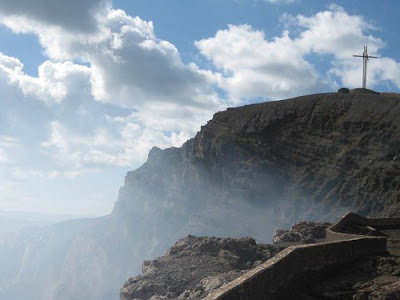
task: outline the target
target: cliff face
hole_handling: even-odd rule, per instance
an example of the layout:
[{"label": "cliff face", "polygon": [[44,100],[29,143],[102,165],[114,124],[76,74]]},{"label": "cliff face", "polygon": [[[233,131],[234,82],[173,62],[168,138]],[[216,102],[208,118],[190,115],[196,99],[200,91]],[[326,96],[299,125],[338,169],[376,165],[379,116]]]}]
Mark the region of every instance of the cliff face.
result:
[{"label": "cliff face", "polygon": [[325,94],[306,96],[289,100],[251,105],[220,112],[192,139],[179,149],[152,149],[147,162],[139,169],[128,174],[113,214],[130,214],[137,210],[137,204],[144,210],[149,209],[155,203],[174,215],[185,214],[189,209],[202,210],[211,205],[228,208],[238,203],[271,211],[282,220],[294,221],[299,218],[332,220],[345,210],[351,209],[363,215],[380,216],[400,215],[400,161],[399,98],[394,95],[383,95],[358,92],[350,94]]},{"label": "cliff face", "polygon": [[[26,295],[18,291],[22,281],[29,282],[29,294],[32,299],[103,299],[118,299],[118,289],[128,277],[140,272],[142,261],[161,254],[177,240],[189,234],[225,237],[252,236],[259,242],[271,242],[273,228],[286,226],[298,220],[334,220],[348,210],[371,216],[389,216],[400,215],[400,109],[398,96],[361,93],[325,94],[306,96],[288,100],[251,105],[217,113],[199,133],[180,148],[160,149],[152,148],[147,161],[141,168],[128,173],[112,214],[104,218],[68,223],[62,226],[54,226],[40,233],[40,239],[29,241],[18,276],[2,295],[17,295],[12,299],[25,299]],[[64,245],[59,252],[57,245]]]}]

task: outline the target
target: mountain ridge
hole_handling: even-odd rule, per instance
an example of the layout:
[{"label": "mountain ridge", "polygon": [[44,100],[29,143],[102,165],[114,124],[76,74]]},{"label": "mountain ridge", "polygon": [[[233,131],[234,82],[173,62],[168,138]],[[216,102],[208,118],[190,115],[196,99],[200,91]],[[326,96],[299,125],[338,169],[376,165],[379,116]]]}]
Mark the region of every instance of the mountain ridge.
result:
[{"label": "mountain ridge", "polygon": [[[396,152],[399,148],[397,128],[400,126],[398,97],[357,92],[352,94],[341,94],[335,93],[304,96],[292,99],[245,106],[231,109],[215,114],[213,119],[207,123],[195,137],[184,144],[181,150],[174,148],[167,149],[164,156],[161,150],[154,148],[149,152],[149,161],[136,171],[128,173],[126,183],[136,180],[134,175],[143,176],[147,166],[157,165],[157,157],[168,159],[174,157],[173,162],[178,166],[183,162],[178,162],[179,158],[185,159],[196,165],[198,170],[207,163],[208,174],[212,179],[207,183],[214,187],[218,183],[226,186],[227,182],[219,182],[226,179],[231,159],[242,163],[256,161],[262,163],[264,168],[274,172],[272,181],[289,180],[298,184],[295,188],[304,188],[302,183],[313,183],[309,177],[315,172],[319,175],[325,171],[333,178],[323,183],[323,188],[316,191],[329,198],[328,192],[332,190],[324,191],[335,184],[335,180],[340,180],[338,192],[341,196],[346,195],[348,188],[344,179],[348,180],[349,174],[351,182],[357,181],[361,172],[352,173],[352,169],[362,168],[367,169],[365,159],[369,159],[374,164],[370,165],[381,170],[380,162],[394,161],[390,165],[397,171],[398,166]],[[362,215],[385,213],[389,215],[398,213],[396,205],[393,210],[388,206],[384,208],[372,207],[359,211]],[[378,192],[387,191],[387,183],[374,177],[369,173],[371,183],[384,188]],[[190,176],[182,176],[180,184],[190,183]],[[255,190],[258,182],[244,182]],[[313,197],[317,199],[323,197],[315,194],[313,185],[309,190],[314,193]],[[318,170],[322,164],[328,164],[329,168]],[[346,206],[349,199],[340,199]],[[392,140],[387,146],[381,142]],[[368,187],[368,182],[357,183]],[[361,166],[357,163],[357,159],[363,160]]]}]

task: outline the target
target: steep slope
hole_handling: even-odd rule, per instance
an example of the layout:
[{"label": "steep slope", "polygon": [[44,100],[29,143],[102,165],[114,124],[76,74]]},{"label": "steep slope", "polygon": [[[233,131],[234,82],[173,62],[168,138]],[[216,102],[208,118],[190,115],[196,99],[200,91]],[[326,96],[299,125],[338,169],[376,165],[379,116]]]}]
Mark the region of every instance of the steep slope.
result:
[{"label": "steep slope", "polygon": [[[334,220],[348,210],[371,216],[392,216],[400,214],[400,128],[400,101],[397,95],[381,95],[357,91],[350,94],[323,94],[306,96],[288,100],[251,105],[220,112],[193,138],[181,147],[162,150],[153,147],[146,163],[136,170],[128,173],[112,214],[104,218],[66,223],[48,228],[38,233],[40,238],[29,240],[18,276],[0,292],[0,296],[17,295],[12,299],[50,299],[118,299],[119,289],[127,278],[140,272],[141,261],[160,255],[178,239],[190,234],[224,237],[236,237],[251,236],[259,242],[271,242],[273,228],[287,226],[298,220]],[[19,291],[28,281],[28,288]]]},{"label": "steep slope", "polygon": [[181,148],[161,150],[154,147],[150,153],[148,162],[136,171],[129,172],[114,211],[115,214],[131,213],[130,207],[136,208],[138,202],[144,210],[153,200],[166,207],[175,206],[174,211],[190,206],[201,208],[231,203],[236,200],[263,207],[272,206],[283,219],[297,220],[301,213],[308,217],[329,220],[338,215],[337,210],[352,209],[364,215],[398,215],[400,211],[398,203],[400,195],[399,166],[400,135],[399,98],[395,95],[381,95],[358,92],[350,94],[325,94],[306,96],[288,100],[251,105],[220,112],[192,139]]}]

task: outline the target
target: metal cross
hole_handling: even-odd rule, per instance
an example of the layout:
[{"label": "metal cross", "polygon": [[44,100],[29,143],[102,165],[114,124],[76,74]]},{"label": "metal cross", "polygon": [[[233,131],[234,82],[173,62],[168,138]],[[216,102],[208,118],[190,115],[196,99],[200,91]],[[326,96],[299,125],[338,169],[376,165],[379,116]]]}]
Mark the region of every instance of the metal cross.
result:
[{"label": "metal cross", "polygon": [[362,57],[363,59],[363,78],[362,82],[363,88],[366,88],[367,78],[367,64],[369,60],[369,58],[379,58],[375,56],[369,56],[367,50],[367,46],[364,46],[364,51],[362,55],[353,55],[353,57]]}]

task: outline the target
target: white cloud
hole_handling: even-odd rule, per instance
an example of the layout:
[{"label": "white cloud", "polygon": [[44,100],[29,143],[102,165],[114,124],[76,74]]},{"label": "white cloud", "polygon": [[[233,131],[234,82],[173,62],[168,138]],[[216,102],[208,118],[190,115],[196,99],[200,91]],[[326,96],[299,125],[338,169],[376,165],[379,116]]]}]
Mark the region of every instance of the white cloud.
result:
[{"label": "white cloud", "polygon": [[[19,14],[7,14],[0,1],[0,11],[5,15],[1,22],[17,33],[32,33],[37,35],[50,60],[40,65],[38,77],[27,76],[20,61],[7,57],[11,62],[3,68],[10,84],[19,89],[25,97],[38,99],[46,103],[60,103],[59,108],[52,106],[54,116],[49,112],[47,122],[51,122],[50,136],[41,145],[49,152],[54,151],[54,157],[58,162],[62,161],[75,167],[82,167],[86,164],[112,164],[119,165],[142,161],[146,158],[148,149],[155,144],[164,147],[181,145],[183,139],[192,135],[217,111],[226,107],[215,89],[219,75],[206,70],[202,70],[194,64],[184,64],[176,47],[167,41],[156,38],[152,22],[147,22],[137,17],[128,16],[124,11],[103,6],[103,10],[90,10],[90,16],[95,16],[96,24],[88,31],[76,32],[73,28],[49,19],[42,14],[27,12],[15,9]],[[107,143],[100,145],[93,139],[98,138],[97,131],[108,114],[109,106],[100,107],[88,102],[90,96],[98,102],[128,108],[134,111],[128,117],[115,115],[108,118],[121,120],[120,124],[107,123]],[[140,128],[140,132],[135,133],[135,143],[124,140],[124,128],[130,128],[132,124]],[[74,114],[69,119],[61,115],[61,111]],[[113,145],[113,149],[105,149],[107,145]],[[97,110],[95,117],[92,110],[95,106]],[[93,1],[87,1],[85,5],[91,5]],[[90,141],[90,145],[81,141],[84,140]],[[87,65],[78,65],[83,61]],[[17,1],[16,6],[23,4]]]},{"label": "white cloud", "polygon": [[[179,53],[174,45],[166,41],[157,39],[152,22],[147,22],[137,17],[128,16],[123,10],[109,9],[102,11],[102,18],[98,18],[97,31],[89,33],[77,33],[68,29],[37,22],[31,19],[29,14],[7,17],[2,20],[4,24],[16,32],[33,33],[37,35],[48,56],[54,60],[83,60],[90,64],[92,91],[94,98],[100,101],[119,104],[132,107],[139,107],[145,102],[171,102],[198,105],[215,109],[221,101],[215,91],[213,78],[193,65],[185,65],[182,61]],[[213,98],[212,103],[205,103],[204,98]],[[56,90],[62,98],[63,92],[61,87]]]},{"label": "white cloud", "polygon": [[260,97],[265,98],[277,98],[310,92],[317,89],[321,83],[318,79],[318,75],[313,65],[306,61],[299,49],[295,41],[288,36],[288,32],[284,32],[282,36],[267,40],[264,33],[247,25],[234,26],[230,25],[227,30],[220,30],[214,37],[196,42],[196,45],[202,54],[213,62],[216,67],[224,73],[224,77],[220,81],[220,85],[223,89],[227,90],[235,103],[240,103],[242,98]]},{"label": "white cloud", "polygon": [[19,0],[8,1],[10,0],[0,0],[0,15],[4,18],[26,18],[29,22],[44,25],[62,27],[72,31],[78,32],[87,31],[89,32],[97,29],[97,23],[99,15],[105,10],[111,6],[111,1],[107,0],[79,0],[57,1],[56,5],[53,0],[37,0],[33,1]]},{"label": "white cloud", "polygon": [[[302,15],[294,16],[285,15],[281,20],[287,28],[280,37],[267,38],[263,31],[254,29],[248,25],[229,25],[228,29],[218,31],[214,37],[198,41],[195,44],[201,53],[215,65],[223,74],[219,80],[219,86],[228,92],[232,100],[238,103],[246,98],[261,97],[265,99],[272,98],[282,98],[311,92],[324,91],[343,85],[352,87],[360,86],[361,62],[354,59],[352,55],[360,52],[367,41],[371,53],[378,53],[384,45],[382,40],[373,36],[369,32],[376,28],[361,17],[346,13],[342,7],[331,5],[329,9],[308,17]],[[379,63],[372,62],[369,71],[371,87],[381,82],[388,81],[400,88],[397,75],[399,71],[399,64],[391,58],[382,58]],[[333,65],[326,73],[311,62],[313,56],[319,56]],[[391,68],[384,68],[382,62],[386,63]]]},{"label": "white cloud", "polygon": [[9,164],[13,162],[13,160],[10,155],[10,154],[13,150],[18,144],[18,140],[14,137],[10,136],[0,135],[0,164]]},{"label": "white cloud", "polygon": [[164,133],[159,130],[154,130],[150,128],[142,128],[139,124],[133,123],[127,120],[123,120],[121,125],[115,133],[110,130],[112,129],[98,128],[89,134],[85,135],[78,132],[73,132],[67,129],[58,121],[51,122],[51,131],[49,139],[41,143],[41,146],[49,152],[60,165],[74,170],[90,166],[96,167],[117,165],[120,166],[129,166],[133,164],[138,164],[146,160],[148,152],[154,145],[163,148],[171,146],[179,146],[190,137],[183,132],[174,132]]},{"label": "white cloud", "polygon": [[[373,25],[367,22],[362,16],[348,15],[341,6],[331,5],[329,11],[321,12],[312,17],[296,16],[297,23],[300,27],[305,29],[296,40],[300,48],[307,54],[312,53],[316,53],[320,55],[330,55],[334,57],[331,68],[327,75],[333,75],[338,78],[341,84],[351,87],[359,87],[361,83],[362,65],[362,60],[353,58],[353,54],[362,54],[363,45],[368,44],[368,50],[370,55],[378,55],[385,45],[381,39],[373,36],[369,32],[376,29]],[[400,87],[400,83],[398,75],[400,74],[400,64],[393,59],[386,57],[381,57],[376,60],[371,60],[368,70],[368,85],[372,88],[381,83],[388,82],[398,88]]]},{"label": "white cloud", "polygon": [[[67,1],[59,5],[75,7],[66,10],[68,14],[59,20],[45,17],[49,14],[16,8],[25,4],[17,0],[9,12],[5,8],[8,4],[0,0],[0,22],[15,32],[22,34],[36,34],[48,58],[39,68],[37,77],[25,74],[23,63],[18,59],[0,53],[0,106],[8,108],[0,111],[0,134],[9,135],[14,134],[22,140],[18,151],[11,151],[0,143],[0,163],[4,166],[0,172],[0,181],[10,183],[0,185],[1,207],[29,209],[51,207],[57,211],[80,207],[89,211],[88,196],[64,197],[58,192],[66,189],[68,195],[69,180],[87,191],[90,196],[89,186],[96,190],[94,176],[105,177],[112,171],[119,175],[104,180],[113,192],[105,193],[102,187],[102,201],[96,199],[92,201],[105,212],[109,210],[115,199],[115,191],[120,184],[124,172],[119,171],[137,167],[147,159],[148,151],[154,146],[162,147],[180,146],[189,138],[217,111],[225,107],[215,90],[217,75],[192,64],[183,64],[178,49],[172,44],[157,38],[152,24],[137,17],[129,17],[122,11],[107,7],[101,11],[94,9],[85,12],[88,22],[66,25],[65,22],[72,22],[74,15],[68,13],[81,6]],[[37,185],[49,183],[49,187],[42,191]],[[84,0],[84,7],[97,1]],[[44,0],[36,4],[41,5]]]},{"label": "white cloud", "polygon": [[5,150],[0,148],[0,164],[5,163],[6,163],[10,160],[9,159],[5,151],[3,151]]},{"label": "white cloud", "polygon": [[0,70],[6,77],[9,85],[16,86],[19,88],[26,97],[30,97],[47,102],[60,102],[70,94],[77,90],[86,91],[90,92],[90,70],[87,66],[73,64],[72,62],[54,63],[47,61],[39,66],[38,77],[33,77],[26,75],[23,71],[23,64],[17,59],[0,53]]},{"label": "white cloud", "polygon": [[13,147],[17,145],[18,143],[18,139],[12,136],[0,135],[0,147]]},{"label": "white cloud", "polygon": [[342,59],[348,58],[361,51],[364,44],[368,43],[371,51],[375,52],[383,46],[382,40],[369,34],[370,31],[376,28],[366,21],[362,16],[350,15],[341,7],[336,5],[331,5],[329,10],[320,12],[310,17],[306,17],[302,15],[294,16],[294,25],[303,30],[296,39],[296,43],[297,47],[306,53],[314,52],[320,54],[330,54]]}]

